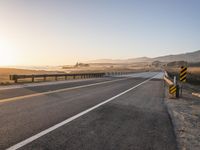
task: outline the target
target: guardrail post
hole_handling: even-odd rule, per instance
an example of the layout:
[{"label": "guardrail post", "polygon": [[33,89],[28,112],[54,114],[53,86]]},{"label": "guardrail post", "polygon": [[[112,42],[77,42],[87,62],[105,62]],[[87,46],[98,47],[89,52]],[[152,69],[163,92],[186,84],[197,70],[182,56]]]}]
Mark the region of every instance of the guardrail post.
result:
[{"label": "guardrail post", "polygon": [[34,75],[32,75],[32,82],[34,82]]},{"label": "guardrail post", "polygon": [[46,81],[46,76],[44,76],[44,81]]},{"label": "guardrail post", "polygon": [[55,76],[55,80],[57,81],[57,76]]},{"label": "guardrail post", "polygon": [[14,79],[15,83],[18,83],[18,76],[17,75],[13,75],[12,78]]},{"label": "guardrail post", "polygon": [[17,75],[10,75],[10,80],[14,80],[15,83],[19,82],[18,81],[18,79]]}]

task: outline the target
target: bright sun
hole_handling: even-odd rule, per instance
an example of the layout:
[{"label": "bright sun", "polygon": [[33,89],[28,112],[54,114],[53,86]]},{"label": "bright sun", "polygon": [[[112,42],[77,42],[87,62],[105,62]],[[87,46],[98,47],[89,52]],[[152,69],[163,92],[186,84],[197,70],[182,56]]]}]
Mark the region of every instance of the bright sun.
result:
[{"label": "bright sun", "polygon": [[15,65],[16,63],[16,52],[12,47],[12,46],[2,40],[0,40],[0,66],[6,66]]}]

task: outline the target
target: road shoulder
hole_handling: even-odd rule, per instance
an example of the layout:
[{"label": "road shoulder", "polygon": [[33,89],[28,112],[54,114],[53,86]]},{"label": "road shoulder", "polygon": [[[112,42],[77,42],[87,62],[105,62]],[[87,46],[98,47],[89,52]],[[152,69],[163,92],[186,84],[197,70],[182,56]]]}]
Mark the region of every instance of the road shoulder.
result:
[{"label": "road shoulder", "polygon": [[187,90],[183,90],[183,95],[181,98],[177,99],[169,99],[168,93],[168,89],[166,86],[165,91],[165,103],[168,109],[168,111],[172,120],[177,140],[178,146],[180,150],[199,150],[200,148],[200,98],[198,97],[192,96],[191,91]]}]

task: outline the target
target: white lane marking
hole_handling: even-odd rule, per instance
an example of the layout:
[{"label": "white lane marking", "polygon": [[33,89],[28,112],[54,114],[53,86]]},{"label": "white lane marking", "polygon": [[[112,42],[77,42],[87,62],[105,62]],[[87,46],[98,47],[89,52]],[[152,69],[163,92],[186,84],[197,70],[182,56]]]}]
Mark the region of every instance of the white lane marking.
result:
[{"label": "white lane marking", "polygon": [[130,91],[145,83],[154,78],[153,76],[152,78],[150,78],[144,81],[133,87],[132,87],[125,91],[115,96],[111,97],[111,98],[100,103],[82,112],[77,114],[77,115],[71,117],[53,126],[33,136],[19,143],[14,145],[14,146],[9,147],[7,150],[16,150],[24,146],[41,137],[58,128],[78,118],[82,116],[99,107],[113,100]]},{"label": "white lane marking", "polygon": [[106,83],[110,83],[122,80],[127,80],[127,78],[122,78],[124,79],[120,79],[108,81],[101,82],[90,84],[78,86],[74,87],[61,89],[52,91],[38,93],[32,94],[21,96],[14,97],[12,98],[0,99],[0,103],[8,102],[13,101],[20,100],[22,99],[34,97],[44,95],[55,93],[62,92],[66,91],[71,90],[82,88],[87,87],[98,85],[104,84]]},{"label": "white lane marking", "polygon": [[144,78],[149,78],[153,76],[159,72],[142,72],[140,73],[134,73],[118,76],[121,77],[126,77],[135,78],[139,77]]}]

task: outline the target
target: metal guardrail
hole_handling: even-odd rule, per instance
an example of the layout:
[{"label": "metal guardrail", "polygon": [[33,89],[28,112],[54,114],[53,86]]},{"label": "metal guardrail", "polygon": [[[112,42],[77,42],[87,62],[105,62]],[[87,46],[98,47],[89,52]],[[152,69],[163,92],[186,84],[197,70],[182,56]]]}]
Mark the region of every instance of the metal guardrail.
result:
[{"label": "metal guardrail", "polygon": [[18,80],[23,79],[28,79],[28,78],[32,80],[32,82],[35,82],[35,79],[38,78],[43,78],[43,81],[47,81],[45,80],[49,77],[54,77],[56,81],[57,79],[58,81],[58,77],[64,77],[66,81],[69,78],[67,77],[72,77],[74,79],[78,78],[76,77],[83,78],[91,78],[106,77],[113,76],[113,77],[122,75],[126,75],[131,74],[136,72],[128,71],[130,72],[124,72],[114,71],[112,72],[96,73],[84,73],[68,74],[41,74],[25,75],[21,75],[13,74],[15,75],[10,75],[10,80],[14,80],[15,83],[18,83]]},{"label": "metal guardrail", "polygon": [[43,78],[44,81],[46,81],[46,78],[49,77],[55,77],[55,80],[58,80],[58,77],[65,77],[65,79],[66,81],[68,77],[72,77],[74,79],[78,78],[76,77],[85,78],[96,78],[105,76],[105,73],[81,73],[77,74],[42,74],[26,75],[10,75],[10,80],[14,80],[15,83],[18,83],[18,80],[21,79],[25,79],[29,78],[33,80],[31,81],[34,82],[35,80],[35,78]]},{"label": "metal guardrail", "polygon": [[84,73],[68,74],[41,74],[25,75],[21,75],[13,74],[15,75],[10,75],[10,80],[14,80],[15,84],[16,82],[17,84],[20,79],[31,79],[33,83],[34,82],[36,78],[43,78],[43,81],[47,81],[45,80],[49,77],[54,77],[56,81],[57,79],[58,81],[58,77],[64,77],[66,81],[69,78],[67,77],[72,77],[74,79],[78,78],[76,77],[83,78],[94,78],[110,76],[117,76],[129,74],[133,73],[135,72],[117,72],[113,71],[115,72],[98,73]]},{"label": "metal guardrail", "polygon": [[165,76],[164,77],[165,82],[169,85],[173,85],[173,83],[170,79]]}]

